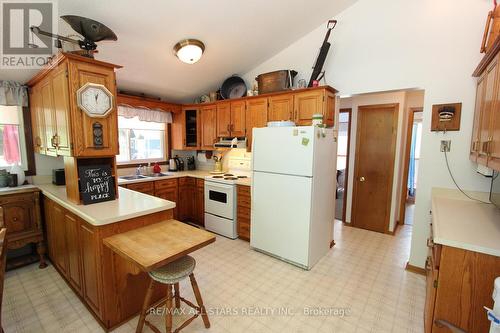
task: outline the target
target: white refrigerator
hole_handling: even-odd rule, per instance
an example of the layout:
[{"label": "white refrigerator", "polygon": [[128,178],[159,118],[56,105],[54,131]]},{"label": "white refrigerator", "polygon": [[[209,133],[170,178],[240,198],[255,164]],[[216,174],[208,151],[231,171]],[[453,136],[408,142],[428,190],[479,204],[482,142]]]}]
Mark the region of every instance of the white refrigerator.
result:
[{"label": "white refrigerator", "polygon": [[323,129],[312,126],[300,126],[298,127],[276,127],[254,128],[253,135],[251,222],[250,244],[252,248],[306,269],[312,268],[329,250],[333,237],[336,183],[336,162],[337,144],[333,129]]}]

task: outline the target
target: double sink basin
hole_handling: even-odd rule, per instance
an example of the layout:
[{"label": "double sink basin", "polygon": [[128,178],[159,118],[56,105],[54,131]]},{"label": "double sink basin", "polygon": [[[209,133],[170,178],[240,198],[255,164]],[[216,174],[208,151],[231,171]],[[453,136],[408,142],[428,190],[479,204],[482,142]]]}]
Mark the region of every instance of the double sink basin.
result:
[{"label": "double sink basin", "polygon": [[160,177],[171,176],[174,174],[172,173],[155,173],[147,176],[141,175],[119,176],[120,179],[129,180],[133,180],[149,178],[155,178]]}]

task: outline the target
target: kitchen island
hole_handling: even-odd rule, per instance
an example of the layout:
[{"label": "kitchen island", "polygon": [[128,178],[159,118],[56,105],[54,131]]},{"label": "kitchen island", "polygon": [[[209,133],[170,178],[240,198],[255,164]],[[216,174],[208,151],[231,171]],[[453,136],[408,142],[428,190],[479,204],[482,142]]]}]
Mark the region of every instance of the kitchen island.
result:
[{"label": "kitchen island", "polygon": [[[114,256],[109,248],[103,244],[103,239],[121,233],[163,221],[172,219],[176,203],[119,187],[119,199],[90,205],[77,205],[68,200],[65,187],[48,184],[38,185],[43,194],[43,203],[49,256],[56,269],[104,328],[109,331],[139,313],[149,280],[148,274],[142,272],[137,275],[137,267],[132,263],[120,257]],[[161,299],[166,293],[161,287],[152,294],[155,300]]]}]

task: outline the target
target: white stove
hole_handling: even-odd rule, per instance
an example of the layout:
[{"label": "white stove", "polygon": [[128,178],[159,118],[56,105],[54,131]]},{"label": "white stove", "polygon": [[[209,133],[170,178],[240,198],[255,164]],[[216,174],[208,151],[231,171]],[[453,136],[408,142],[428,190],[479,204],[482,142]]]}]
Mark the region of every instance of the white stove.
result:
[{"label": "white stove", "polygon": [[227,172],[228,173],[219,174],[208,176],[205,177],[205,181],[209,181],[226,184],[236,184],[238,180],[250,178],[249,177],[248,175],[239,174],[235,174]]},{"label": "white stove", "polygon": [[229,171],[223,174],[213,175],[205,177],[205,229],[227,237],[233,239],[237,238],[236,214],[237,202],[236,182],[240,179],[248,178],[251,173],[251,160],[248,158],[230,158],[228,163],[229,165]]}]

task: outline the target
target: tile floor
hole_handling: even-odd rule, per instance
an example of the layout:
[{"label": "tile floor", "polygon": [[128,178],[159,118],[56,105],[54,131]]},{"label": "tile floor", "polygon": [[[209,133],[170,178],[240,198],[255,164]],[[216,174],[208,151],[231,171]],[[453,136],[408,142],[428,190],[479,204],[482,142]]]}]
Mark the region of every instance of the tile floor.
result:
[{"label": "tile floor", "polygon": [[[209,332],[423,332],[423,314],[425,290],[424,277],[404,270],[410,248],[411,226],[401,226],[395,237],[345,226],[336,221],[335,230],[336,246],[310,271],[305,271],[249,249],[248,242],[217,237],[217,242],[193,254],[197,260],[196,275],[209,313],[212,326]],[[2,318],[5,332],[102,332],[100,327],[52,266],[40,271],[35,264],[27,267],[8,272],[6,276]],[[206,332],[199,318],[182,332]],[[136,318],[118,328],[114,332],[135,332]],[[193,297],[187,280],[181,287],[181,293],[188,298]],[[154,315],[151,320],[163,329],[163,317]],[[175,316],[174,324],[184,318]],[[143,332],[151,332],[148,327]]]}]

